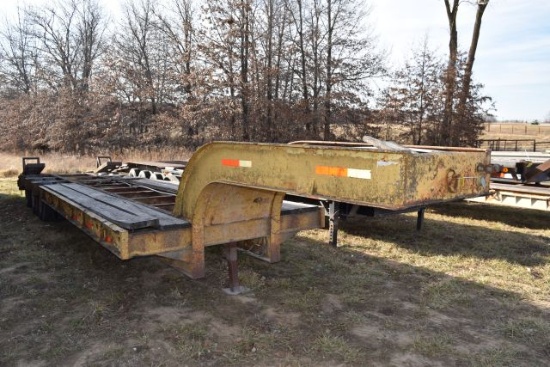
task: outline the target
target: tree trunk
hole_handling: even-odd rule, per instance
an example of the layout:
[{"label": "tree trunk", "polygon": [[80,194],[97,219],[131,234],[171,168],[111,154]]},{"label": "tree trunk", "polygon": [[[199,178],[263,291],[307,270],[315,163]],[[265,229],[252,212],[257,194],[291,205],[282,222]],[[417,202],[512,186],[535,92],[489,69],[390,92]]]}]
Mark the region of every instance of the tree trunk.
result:
[{"label": "tree trunk", "polygon": [[479,38],[483,14],[488,4],[488,3],[478,4],[478,5],[472,38],[464,72],[462,88],[459,101],[458,108],[460,123],[463,126],[467,126],[466,122],[464,121],[466,117],[467,103],[469,97],[473,66]]},{"label": "tree trunk", "polygon": [[266,122],[266,136],[268,139],[272,139],[273,110],[273,71],[272,73],[273,65],[273,53],[274,7],[273,0],[268,0],[267,5],[267,35],[266,33],[267,41],[267,72],[265,73],[267,81],[266,90],[267,107]]},{"label": "tree trunk", "polygon": [[308,133],[312,130],[310,119],[310,115],[309,96],[307,80],[306,57],[306,52],[304,44],[303,17],[302,0],[298,0],[299,20],[298,28],[299,40],[300,55],[301,67],[301,73],[302,89],[303,101],[305,106],[306,118],[307,119],[306,126],[306,130]]},{"label": "tree trunk", "polygon": [[458,46],[457,25],[456,23],[459,4],[459,0],[453,0],[453,6],[450,5],[449,0],[445,0],[446,9],[449,26],[450,35],[449,46],[449,57],[445,80],[445,104],[443,120],[441,125],[440,134],[439,145],[451,145],[451,142],[453,134],[453,101],[456,87],[456,83]]},{"label": "tree trunk", "polygon": [[243,141],[250,141],[249,123],[250,125],[249,117],[249,86],[248,77],[249,39],[249,33],[250,29],[249,22],[249,8],[248,1],[244,0],[241,4],[241,14],[242,18],[241,29],[241,47],[240,51],[241,65],[241,97],[242,119],[242,137]]},{"label": "tree trunk", "polygon": [[330,140],[330,136],[331,112],[331,107],[332,75],[332,38],[333,34],[332,13],[332,0],[327,0],[327,21],[328,25],[327,44],[326,75],[326,79],[325,86],[326,89],[324,105],[324,123],[323,140]]}]

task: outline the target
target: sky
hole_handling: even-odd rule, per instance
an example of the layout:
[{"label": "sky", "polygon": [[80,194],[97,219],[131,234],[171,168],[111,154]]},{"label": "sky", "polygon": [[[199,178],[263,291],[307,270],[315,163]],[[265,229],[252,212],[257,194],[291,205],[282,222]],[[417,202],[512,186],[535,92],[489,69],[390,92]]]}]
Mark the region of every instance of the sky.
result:
[{"label": "sky", "polygon": [[[474,68],[474,80],[485,85],[485,94],[492,97],[496,107],[495,116],[500,120],[542,121],[550,120],[550,0],[491,0],[484,14]],[[413,48],[417,48],[427,36],[430,49],[436,50],[442,55],[448,55],[448,24],[443,0],[366,0],[371,7],[371,13],[368,19],[378,37],[381,47],[389,51],[389,59],[394,67],[399,67],[410,55]],[[459,10],[458,29],[459,47],[467,52],[470,43],[476,8],[474,0],[462,0]],[[14,13],[20,0],[1,0],[0,20],[4,14]],[[100,0],[112,12],[117,10],[119,0]],[[43,4],[46,0],[25,0],[27,4]]]},{"label": "sky", "polygon": [[[550,0],[491,0],[484,14],[473,72],[474,80],[485,85],[484,92],[493,98],[496,109],[494,113],[499,120],[514,120],[541,121],[550,120]],[[382,46],[390,49],[390,58],[395,66],[401,66],[414,47],[418,47],[427,35],[430,48],[440,51],[444,55],[448,55],[449,32],[444,0],[392,0],[369,0],[371,5],[371,19]],[[475,1],[463,1],[460,6],[458,24],[459,47],[465,51],[469,49],[476,9]]]}]

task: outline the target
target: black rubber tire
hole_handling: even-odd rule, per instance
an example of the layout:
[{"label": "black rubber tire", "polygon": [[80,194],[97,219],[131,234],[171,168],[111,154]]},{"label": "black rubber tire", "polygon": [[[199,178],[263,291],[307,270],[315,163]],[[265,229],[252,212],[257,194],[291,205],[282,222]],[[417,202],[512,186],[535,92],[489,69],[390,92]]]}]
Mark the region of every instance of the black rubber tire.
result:
[{"label": "black rubber tire", "polygon": [[38,215],[41,220],[44,221],[54,221],[58,220],[59,216],[58,216],[57,212],[48,205],[42,201],[40,199],[39,206],[39,211]]}]

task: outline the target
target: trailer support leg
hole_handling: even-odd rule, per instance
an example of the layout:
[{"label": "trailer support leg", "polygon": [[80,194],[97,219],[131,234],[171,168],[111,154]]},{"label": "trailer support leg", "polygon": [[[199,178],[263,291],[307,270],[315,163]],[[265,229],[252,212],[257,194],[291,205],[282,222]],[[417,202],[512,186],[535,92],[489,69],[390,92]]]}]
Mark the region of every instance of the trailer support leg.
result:
[{"label": "trailer support leg", "polygon": [[416,228],[419,232],[421,230],[424,219],[425,208],[420,208],[418,211],[417,222]]},{"label": "trailer support leg", "polygon": [[333,246],[333,247],[337,247],[338,243],[338,231],[340,211],[340,203],[332,200],[329,204],[329,244]]},{"label": "trailer support leg", "polygon": [[230,295],[237,295],[242,293],[248,290],[248,289],[240,285],[238,277],[238,273],[237,254],[238,248],[236,243],[230,243],[225,245],[223,250],[225,259],[227,260],[228,266],[229,284],[229,288],[225,288],[224,292]]}]

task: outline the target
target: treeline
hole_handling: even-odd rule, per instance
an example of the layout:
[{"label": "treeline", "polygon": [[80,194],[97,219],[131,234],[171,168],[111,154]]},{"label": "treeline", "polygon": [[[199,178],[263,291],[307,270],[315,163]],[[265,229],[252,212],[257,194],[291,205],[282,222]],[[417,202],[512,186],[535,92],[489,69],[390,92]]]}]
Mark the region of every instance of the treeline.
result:
[{"label": "treeline", "polygon": [[[211,140],[233,140],[271,142],[285,142],[298,139],[357,140],[366,135],[397,140],[403,143],[440,144],[449,131],[442,128],[448,67],[427,46],[421,47],[404,67],[396,71],[388,70],[385,52],[380,50],[369,24],[369,10],[362,0],[211,0],[204,2],[189,0],[142,1],[128,2],[120,19],[111,19],[96,0],[62,0],[42,7],[21,7],[16,17],[7,19],[0,33],[0,144],[4,150],[52,150],[81,153],[136,147],[150,148],[185,147],[192,149]],[[472,144],[482,126],[486,100],[479,84],[472,83],[468,98],[468,110],[457,115],[452,132],[461,145]],[[373,79],[385,77],[387,86],[380,91],[373,88]],[[389,126],[400,133],[387,137]],[[461,98],[458,90],[454,98]]]}]

